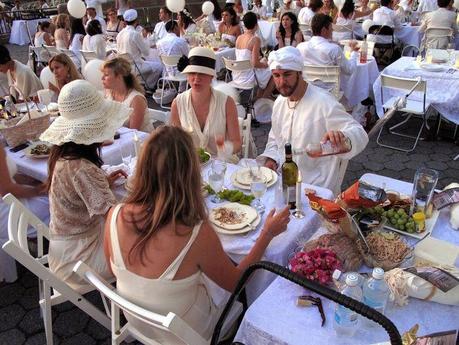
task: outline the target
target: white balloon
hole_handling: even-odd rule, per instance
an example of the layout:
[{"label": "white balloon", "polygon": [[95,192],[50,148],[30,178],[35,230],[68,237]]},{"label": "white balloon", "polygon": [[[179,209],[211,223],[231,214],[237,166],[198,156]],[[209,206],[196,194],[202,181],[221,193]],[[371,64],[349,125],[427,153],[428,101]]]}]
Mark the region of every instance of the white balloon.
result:
[{"label": "white balloon", "polygon": [[93,85],[100,90],[103,90],[104,88],[102,81],[102,78],[103,74],[101,69],[104,62],[103,60],[95,59],[90,61],[85,65],[85,66],[83,70],[83,75],[85,79]]},{"label": "white balloon", "polygon": [[365,33],[369,33],[369,31],[370,27],[374,25],[374,24],[373,20],[369,19],[365,20],[362,24],[362,28]]},{"label": "white balloon", "polygon": [[70,15],[75,18],[83,18],[83,17],[86,13],[86,7],[83,1],[79,0],[70,0],[67,4],[67,9]]},{"label": "white balloon", "polygon": [[166,0],[166,5],[168,9],[172,12],[177,13],[183,10],[185,6],[185,0]]},{"label": "white balloon", "polygon": [[343,6],[345,1],[346,0],[334,0],[334,3],[336,7],[337,7],[340,11]]},{"label": "white balloon", "polygon": [[213,3],[211,1],[207,1],[203,3],[202,8],[202,12],[204,15],[208,15],[212,14],[215,8]]},{"label": "white balloon", "polygon": [[51,71],[49,66],[47,66],[41,71],[40,75],[40,79],[41,83],[45,89],[49,89],[49,85],[50,81],[54,86],[57,86],[57,81],[56,81],[54,73]]}]

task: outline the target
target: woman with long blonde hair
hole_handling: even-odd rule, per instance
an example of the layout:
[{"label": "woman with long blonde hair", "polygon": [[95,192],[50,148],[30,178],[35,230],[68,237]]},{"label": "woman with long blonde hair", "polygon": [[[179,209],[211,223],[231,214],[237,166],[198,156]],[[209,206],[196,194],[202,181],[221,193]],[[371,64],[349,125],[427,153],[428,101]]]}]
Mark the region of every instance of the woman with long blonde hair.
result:
[{"label": "woman with long blonde hair", "polygon": [[106,98],[120,102],[130,107],[134,110],[124,125],[130,128],[140,130],[146,132],[151,132],[154,128],[148,113],[147,102],[145,97],[143,88],[138,79],[132,72],[132,66],[126,59],[119,57],[106,61],[102,67],[103,76],[102,79],[105,90]]},{"label": "woman with long blonde hair", "polygon": [[[52,84],[54,83],[49,82],[48,88],[54,92],[53,101],[57,101],[60,91],[64,85],[68,84],[72,81],[79,79],[83,79],[81,75],[78,71],[76,67],[71,58],[66,55],[62,53],[52,57],[49,61],[49,65],[50,69],[54,74],[57,85]],[[43,86],[46,87],[46,85]]]},{"label": "woman with long blonde hair", "polygon": [[[273,209],[269,214],[257,240],[247,256],[236,267],[225,253],[217,235],[209,222],[201,190],[201,176],[199,160],[190,135],[179,127],[163,126],[154,131],[145,143],[139,159],[132,185],[132,191],[125,202],[111,209],[105,227],[105,254],[113,273],[117,278],[117,290],[125,298],[145,308],[158,313],[173,312],[180,316],[197,332],[209,340],[220,312],[212,297],[212,290],[207,288],[209,279],[227,291],[232,291],[244,270],[251,264],[259,260],[272,239],[285,230],[289,220],[288,207],[275,215]],[[153,337],[151,326],[139,322],[131,324],[148,337]],[[126,317],[131,321],[128,313]]]}]

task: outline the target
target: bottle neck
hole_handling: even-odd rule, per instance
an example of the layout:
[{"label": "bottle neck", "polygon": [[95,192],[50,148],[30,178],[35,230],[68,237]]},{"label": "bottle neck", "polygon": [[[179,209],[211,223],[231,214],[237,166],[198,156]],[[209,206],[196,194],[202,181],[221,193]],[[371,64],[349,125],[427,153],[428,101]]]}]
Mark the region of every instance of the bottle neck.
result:
[{"label": "bottle neck", "polygon": [[286,162],[292,162],[292,154],[290,153],[288,154],[286,154],[285,158]]}]

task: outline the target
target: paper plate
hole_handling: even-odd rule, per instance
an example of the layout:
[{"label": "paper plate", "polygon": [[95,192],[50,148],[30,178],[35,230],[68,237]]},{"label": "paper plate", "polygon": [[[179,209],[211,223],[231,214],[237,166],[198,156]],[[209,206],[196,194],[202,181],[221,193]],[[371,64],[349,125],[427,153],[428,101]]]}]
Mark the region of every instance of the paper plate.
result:
[{"label": "paper plate", "polygon": [[442,72],[448,69],[448,67],[446,66],[435,64],[423,63],[425,64],[421,64],[420,67],[425,70],[431,72]]},{"label": "paper plate", "polygon": [[[240,230],[248,226],[246,225],[252,223],[258,217],[258,213],[253,207],[236,203],[228,203],[221,206],[219,206],[211,210],[209,214],[209,218],[210,222],[219,227],[230,232],[234,230]],[[223,222],[219,219],[217,219],[220,210],[225,209],[232,212],[235,212],[240,219],[237,223],[231,224]]]},{"label": "paper plate", "polygon": [[31,145],[27,147],[24,151],[25,156],[30,158],[39,159],[48,158],[50,154],[51,153],[43,154],[33,154],[31,151],[39,145],[45,145],[49,147],[50,150],[51,148],[51,144],[47,142],[38,141],[36,142],[35,142]]},{"label": "paper plate", "polygon": [[[236,182],[240,184],[249,186],[251,184],[252,180],[252,176],[250,168],[241,168],[235,172],[236,176],[235,177]],[[266,183],[269,184],[272,180],[274,178],[271,169],[264,167],[260,167],[260,171],[264,176],[266,180]]]},{"label": "paper plate", "polygon": [[[245,190],[250,190],[251,188],[250,184],[243,184],[238,182],[236,177],[236,173],[238,172],[234,172],[231,176],[231,180],[234,187]],[[267,186],[268,188],[275,184],[277,182],[278,176],[275,172],[268,168],[263,167],[260,169],[268,169],[272,177],[268,183],[267,182]]]},{"label": "paper plate", "polygon": [[261,217],[258,215],[257,217],[250,225],[238,230],[228,230],[221,228],[213,223],[212,225],[216,232],[223,234],[230,235],[234,235],[246,233],[251,231],[255,229],[259,225],[261,221]]},{"label": "paper plate", "polygon": [[274,103],[275,102],[271,100],[266,98],[259,98],[254,104],[254,112],[257,120],[262,123],[269,123],[271,122],[272,112]]}]

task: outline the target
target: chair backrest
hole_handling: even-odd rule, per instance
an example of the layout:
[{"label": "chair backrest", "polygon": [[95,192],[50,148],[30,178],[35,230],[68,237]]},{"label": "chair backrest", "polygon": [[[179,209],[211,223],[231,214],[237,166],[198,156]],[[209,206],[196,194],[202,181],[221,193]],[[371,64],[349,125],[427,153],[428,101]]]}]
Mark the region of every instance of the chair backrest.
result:
[{"label": "chair backrest", "polygon": [[333,31],[336,32],[353,32],[352,24],[345,25],[333,24],[332,23]]},{"label": "chair backrest", "polygon": [[74,51],[73,51],[69,49],[59,48],[60,51],[72,59],[78,58]]},{"label": "chair backrest", "polygon": [[411,91],[414,87],[414,91],[422,93],[423,105],[423,111],[425,112],[427,82],[424,80],[419,81],[418,79],[414,79],[408,78],[396,77],[383,74],[380,75],[381,81],[381,99],[384,103],[383,95],[384,97],[383,89],[386,88],[395,89],[405,91]]},{"label": "chair backrest", "polygon": [[246,117],[245,119],[238,117],[239,125],[240,129],[240,133],[242,141],[242,148],[241,150],[243,158],[248,158],[249,156],[249,151],[251,142],[250,138],[251,132],[251,121],[252,117],[251,113],[247,113]]},{"label": "chair backrest", "polygon": [[96,52],[92,51],[79,50],[83,58],[86,63],[92,60],[97,59],[98,59]]},{"label": "chair backrest", "polygon": [[169,67],[173,67],[177,66],[177,64],[181,56],[177,55],[160,55],[160,59],[164,66]]},{"label": "chair backrest", "polygon": [[170,121],[170,112],[166,111],[163,111],[149,108],[148,111],[148,117],[149,115],[151,121],[154,122],[158,121],[159,122],[163,122],[161,123],[168,124]]},{"label": "chair backrest", "polygon": [[427,48],[446,49],[448,45],[453,39],[453,31],[451,28],[439,27],[430,27],[426,29],[422,44],[422,48]]},{"label": "chair backrest", "polygon": [[112,337],[113,343],[117,343],[127,336],[130,335],[147,344],[160,344],[156,340],[147,338],[128,322],[121,330],[119,320],[120,309],[131,317],[152,328],[158,330],[159,336],[165,336],[172,340],[170,343],[178,344],[201,345],[208,344],[208,341],[201,336],[176,314],[170,312],[165,315],[158,314],[143,308],[129,301],[117,293],[114,287],[109,284],[93,270],[80,260],[75,266],[73,270],[81,277],[85,279],[111,301]]},{"label": "chair backrest", "polygon": [[29,48],[36,56],[38,62],[47,63],[48,63],[49,59],[52,57],[44,47],[38,46],[39,47],[30,45]]},{"label": "chair backrest", "polygon": [[452,28],[444,27],[428,27],[425,32],[425,36],[430,38],[430,37],[434,38],[451,37],[453,36],[453,30]]},{"label": "chair backrest", "polygon": [[223,59],[226,69],[233,72],[235,71],[240,72],[251,70],[253,70],[253,66],[250,60],[239,60],[241,61],[226,59],[228,58],[223,57]]},{"label": "chair backrest", "polygon": [[404,47],[402,51],[401,56],[407,56],[414,57],[418,56],[420,51],[418,47],[414,45],[408,45]]},{"label": "chair backrest", "polygon": [[54,46],[43,45],[44,49],[47,51],[50,56],[51,57],[52,57],[61,53],[61,51],[57,48]]},{"label": "chair backrest", "polygon": [[378,35],[380,35],[393,36],[394,32],[394,30],[392,27],[385,25],[372,25],[369,29],[369,34]]},{"label": "chair backrest", "polygon": [[332,85],[331,92],[338,100],[340,97],[340,66],[311,65],[304,65],[303,72],[303,78],[307,81],[313,84],[318,84],[318,86],[327,86]]}]

